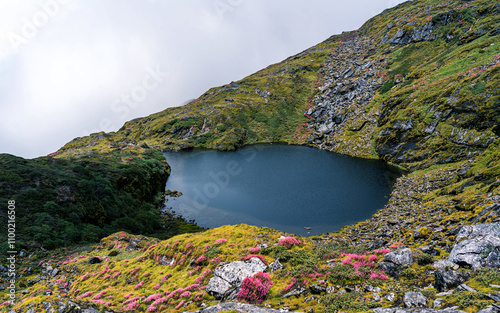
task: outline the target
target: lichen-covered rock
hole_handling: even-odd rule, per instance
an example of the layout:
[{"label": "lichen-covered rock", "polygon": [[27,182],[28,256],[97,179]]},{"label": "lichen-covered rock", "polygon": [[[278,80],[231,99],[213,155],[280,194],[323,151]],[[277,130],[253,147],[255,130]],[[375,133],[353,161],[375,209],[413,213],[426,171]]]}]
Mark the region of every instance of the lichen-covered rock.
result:
[{"label": "lichen-covered rock", "polygon": [[485,224],[469,226],[464,226],[457,235],[457,240],[458,244],[453,248],[448,258],[449,261],[456,263],[462,266],[471,266],[475,268],[480,267],[489,267],[500,268],[500,223],[493,223],[489,224]]},{"label": "lichen-covered rock", "polygon": [[403,300],[407,308],[418,307],[426,307],[428,302],[427,298],[421,293],[419,292],[406,292]]},{"label": "lichen-covered rock", "polygon": [[240,313],[252,312],[255,313],[280,313],[283,311],[258,306],[244,303],[228,302],[224,302],[226,303],[222,303],[202,309],[198,311],[186,312],[184,313],[215,313],[225,311],[234,311]]},{"label": "lichen-covered rock", "polygon": [[393,277],[399,277],[399,272],[401,268],[402,267],[398,265],[391,262],[380,262],[376,265],[378,265],[378,268],[383,270],[389,275]]},{"label": "lichen-covered rock", "polygon": [[263,272],[267,267],[259,258],[254,257],[245,262],[243,261],[237,261],[229,263],[223,263],[216,268],[214,272],[214,277],[211,278],[206,289],[207,293],[213,296],[217,299],[223,299],[226,294],[240,287],[245,278],[250,277],[259,272]]},{"label": "lichen-covered rock", "polygon": [[448,270],[444,268],[439,268],[435,273],[435,286],[440,292],[450,289],[454,288],[461,284],[467,280],[469,276],[467,273],[462,273],[452,270]]},{"label": "lichen-covered rock", "polygon": [[406,265],[410,266],[414,263],[413,255],[410,248],[405,248],[393,251],[384,255],[385,260],[386,260],[395,264],[400,265]]}]

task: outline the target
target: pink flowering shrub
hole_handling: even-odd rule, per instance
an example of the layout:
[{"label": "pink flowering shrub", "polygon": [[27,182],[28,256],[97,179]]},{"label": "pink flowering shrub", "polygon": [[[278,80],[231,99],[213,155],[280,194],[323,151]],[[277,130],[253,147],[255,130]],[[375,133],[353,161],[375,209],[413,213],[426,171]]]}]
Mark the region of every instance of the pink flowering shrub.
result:
[{"label": "pink flowering shrub", "polygon": [[249,248],[249,252],[252,253],[256,253],[260,251],[262,249],[259,247],[255,247],[253,248]]},{"label": "pink flowering shrub", "polygon": [[383,249],[374,250],[371,252],[378,254],[386,254],[390,252],[391,252],[391,250],[383,248]]},{"label": "pink flowering shrub", "polygon": [[372,271],[370,273],[370,279],[380,279],[385,280],[389,279],[389,277],[383,274]]},{"label": "pink flowering shrub", "polygon": [[154,294],[149,296],[143,301],[146,303],[147,303],[157,300],[161,298],[161,294]]},{"label": "pink flowering shrub", "polygon": [[83,281],[85,281],[87,278],[88,280],[89,274],[87,271],[81,278],[80,280]]},{"label": "pink flowering shrub", "polygon": [[0,307],[5,306],[10,304],[10,301],[6,301],[2,303],[1,302]]},{"label": "pink flowering shrub", "polygon": [[123,310],[133,310],[137,309],[140,305],[139,303],[134,301],[129,303],[123,307]]},{"label": "pink flowering shrub", "polygon": [[166,280],[172,276],[172,274],[170,273],[165,274],[161,279],[160,282],[162,283],[166,281]]},{"label": "pink flowering shrub", "polygon": [[245,261],[250,259],[254,257],[256,257],[260,259],[265,265],[269,265],[267,261],[265,261],[265,259],[261,256],[263,255],[255,255],[251,254],[241,258],[241,260]]},{"label": "pink flowering shrub", "polygon": [[293,237],[286,237],[284,238],[279,240],[278,242],[278,246],[283,246],[287,248],[290,248],[294,246],[298,246],[302,244],[302,242]]},{"label": "pink flowering shrub", "polygon": [[191,292],[189,291],[184,291],[181,295],[180,293],[180,297],[183,298],[190,298],[191,296]]},{"label": "pink flowering shrub", "polygon": [[253,277],[248,277],[244,279],[242,283],[241,288],[237,295],[237,299],[240,301],[244,300],[250,303],[260,304],[264,300],[265,300],[269,292],[269,289],[274,285],[271,280],[269,274],[261,272],[257,272]]},{"label": "pink flowering shrub", "polygon": [[287,287],[279,292],[279,295],[281,295],[289,291],[298,281],[298,279],[294,277],[292,277],[292,282],[288,285],[287,286]]},{"label": "pink flowering shrub", "polygon": [[218,239],[215,241],[215,244],[222,244],[228,241],[226,240],[228,239],[222,238]]},{"label": "pink flowering shrub", "polygon": [[179,309],[185,302],[185,300],[183,300],[174,308]]},{"label": "pink flowering shrub", "polygon": [[137,289],[143,286],[144,282],[142,281],[133,287],[135,288],[133,289]]},{"label": "pink flowering shrub", "polygon": [[196,259],[195,262],[197,264],[199,264],[205,262],[207,259],[205,255],[202,255]]},{"label": "pink flowering shrub", "polygon": [[85,298],[90,296],[94,293],[90,291],[89,291],[87,292],[86,292],[83,294],[79,296],[77,296],[77,299]]},{"label": "pink flowering shrub", "polygon": [[404,246],[404,243],[398,242],[396,243],[395,243],[390,246],[389,247],[389,248],[394,249],[396,249],[401,246]]},{"label": "pink flowering shrub", "polygon": [[106,291],[107,290],[104,290],[102,291],[97,294],[91,299],[96,300],[97,300],[103,297],[104,295],[105,297]]}]

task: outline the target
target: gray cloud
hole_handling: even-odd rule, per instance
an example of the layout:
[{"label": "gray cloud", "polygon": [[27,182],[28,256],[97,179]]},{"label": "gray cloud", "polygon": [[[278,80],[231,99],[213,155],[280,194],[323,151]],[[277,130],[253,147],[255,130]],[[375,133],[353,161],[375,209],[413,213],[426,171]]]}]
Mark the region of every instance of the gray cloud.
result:
[{"label": "gray cloud", "polygon": [[[192,0],[188,1],[136,0],[24,0],[1,0],[0,5],[0,115],[0,153],[9,153],[26,157],[34,157],[51,153],[75,137],[87,135],[98,130],[117,130],[128,120],[160,111],[197,97],[209,88],[237,80],[320,42],[334,34],[359,28],[370,17],[402,1],[393,0],[313,1],[283,0]],[[154,72],[161,72],[156,80]]]}]

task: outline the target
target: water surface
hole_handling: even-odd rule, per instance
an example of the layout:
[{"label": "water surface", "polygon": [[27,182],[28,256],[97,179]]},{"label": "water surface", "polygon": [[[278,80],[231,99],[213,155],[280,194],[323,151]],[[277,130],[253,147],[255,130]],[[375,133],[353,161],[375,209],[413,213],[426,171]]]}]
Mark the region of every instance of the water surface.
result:
[{"label": "water surface", "polygon": [[187,219],[195,219],[198,225],[211,228],[229,224],[244,223],[259,226],[265,226],[300,235],[315,235],[337,230],[344,226],[368,219],[387,203],[396,172],[381,162],[348,157],[329,152],[302,146],[268,145],[254,145],[232,152],[222,152],[214,150],[199,150],[164,153],[172,169],[166,185],[166,189],[182,191],[183,195],[177,198],[169,197],[166,206]]}]

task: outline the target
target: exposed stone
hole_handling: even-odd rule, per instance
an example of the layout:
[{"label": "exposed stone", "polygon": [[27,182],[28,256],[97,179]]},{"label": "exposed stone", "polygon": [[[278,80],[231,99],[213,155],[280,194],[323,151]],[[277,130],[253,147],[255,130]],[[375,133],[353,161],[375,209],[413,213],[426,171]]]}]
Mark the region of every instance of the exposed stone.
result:
[{"label": "exposed stone", "polygon": [[258,258],[254,257],[245,262],[243,261],[238,261],[220,264],[214,271],[214,277],[211,278],[206,289],[207,293],[213,296],[217,299],[223,299],[229,293],[240,287],[242,282],[246,277],[250,277],[258,272],[262,272],[268,267]]},{"label": "exposed stone", "polygon": [[456,237],[458,244],[456,244],[450,253],[448,260],[458,264],[461,266],[471,266],[475,268],[482,267],[489,267],[500,268],[500,223],[495,223],[493,224],[484,224],[469,226],[464,226],[459,232]]},{"label": "exposed stone", "polygon": [[426,307],[428,302],[427,298],[421,293],[419,292],[406,292],[404,296],[403,302],[404,302],[406,307],[408,308],[417,307]]},{"label": "exposed stone", "polygon": [[312,284],[314,285],[309,286],[311,293],[316,294],[320,294],[326,292],[326,287],[316,284]]},{"label": "exposed stone", "polygon": [[466,281],[469,277],[468,273],[460,273],[456,271],[452,270],[448,270],[444,268],[440,268],[435,271],[435,284],[436,289],[442,292],[443,291],[454,288]]},{"label": "exposed stone", "polygon": [[399,249],[391,252],[384,255],[385,260],[386,260],[398,265],[406,265],[410,266],[414,263],[413,255],[410,248],[405,248],[403,249]]},{"label": "exposed stone", "polygon": [[100,258],[96,257],[92,257],[90,258],[89,259],[89,264],[97,264],[102,262]]},{"label": "exposed stone", "polygon": [[431,255],[436,256],[440,255],[440,252],[433,247],[431,246],[423,246],[418,249],[425,253]]},{"label": "exposed stone", "polygon": [[378,265],[378,268],[383,270],[389,275],[393,277],[399,277],[399,272],[401,268],[400,266],[391,262],[380,262],[376,265]]},{"label": "exposed stone", "polygon": [[256,313],[282,313],[282,311],[278,310],[245,303],[229,302],[221,303],[216,305],[204,308],[198,311],[194,311],[186,312],[184,313],[216,313],[224,311],[235,311],[239,313],[245,313],[249,312]]},{"label": "exposed stone", "polygon": [[271,263],[269,266],[271,273],[272,273],[278,270],[283,269],[286,267],[283,264],[279,262],[279,259],[276,259],[276,261]]}]

